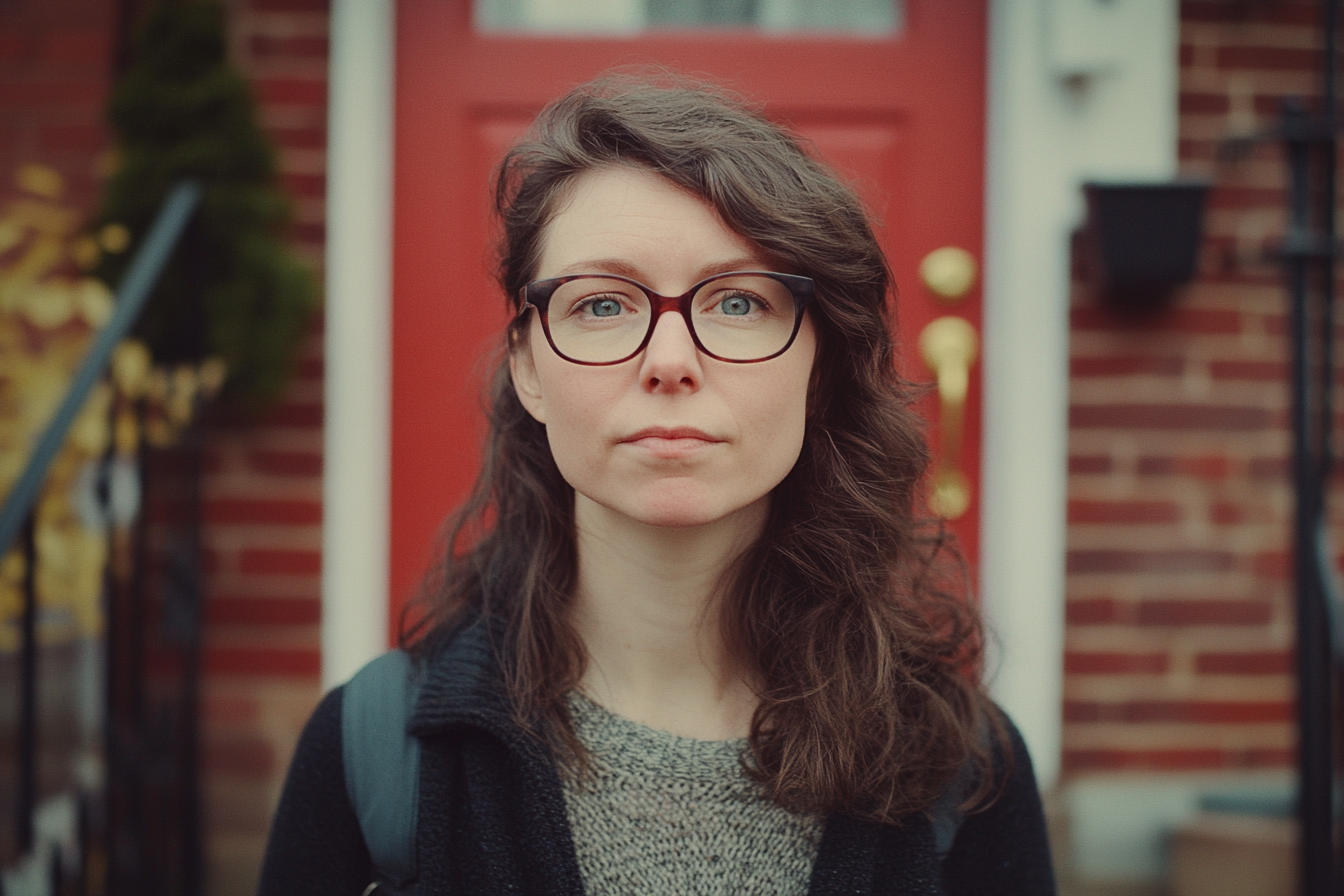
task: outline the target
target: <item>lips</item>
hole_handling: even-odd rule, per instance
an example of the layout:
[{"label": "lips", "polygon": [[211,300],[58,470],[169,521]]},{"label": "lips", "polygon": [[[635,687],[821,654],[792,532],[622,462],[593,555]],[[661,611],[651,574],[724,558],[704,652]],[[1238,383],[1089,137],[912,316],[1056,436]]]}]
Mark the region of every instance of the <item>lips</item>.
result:
[{"label": "lips", "polygon": [[630,445],[647,451],[655,456],[665,458],[675,458],[684,457],[724,441],[693,427],[648,427],[620,440],[622,444]]}]

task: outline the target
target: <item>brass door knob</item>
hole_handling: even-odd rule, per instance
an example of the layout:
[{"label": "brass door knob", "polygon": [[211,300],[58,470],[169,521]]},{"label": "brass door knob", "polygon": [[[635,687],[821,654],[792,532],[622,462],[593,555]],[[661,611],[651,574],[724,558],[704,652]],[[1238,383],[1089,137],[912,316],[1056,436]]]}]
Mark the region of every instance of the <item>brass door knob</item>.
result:
[{"label": "brass door knob", "polygon": [[934,467],[929,505],[935,515],[954,520],[964,514],[970,505],[971,489],[969,480],[958,466],[965,416],[965,407],[970,381],[970,369],[978,354],[978,337],[973,326],[962,317],[945,316],[928,323],[919,336],[920,355],[935,377],[940,400],[940,439]]},{"label": "brass door knob", "polygon": [[966,296],[975,284],[977,276],[977,266],[974,256],[968,251],[960,247],[946,246],[929,252],[921,262],[919,271],[922,282],[944,304],[953,304]]}]

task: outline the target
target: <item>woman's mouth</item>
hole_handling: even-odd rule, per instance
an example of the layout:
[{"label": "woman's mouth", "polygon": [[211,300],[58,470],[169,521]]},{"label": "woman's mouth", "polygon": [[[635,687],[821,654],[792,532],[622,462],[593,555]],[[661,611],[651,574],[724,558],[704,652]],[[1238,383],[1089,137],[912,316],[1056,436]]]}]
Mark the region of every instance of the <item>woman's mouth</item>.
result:
[{"label": "woman's mouth", "polygon": [[666,428],[662,427],[651,427],[639,431],[621,439],[621,443],[635,446],[661,458],[675,458],[684,457],[724,441],[695,428],[685,427]]}]

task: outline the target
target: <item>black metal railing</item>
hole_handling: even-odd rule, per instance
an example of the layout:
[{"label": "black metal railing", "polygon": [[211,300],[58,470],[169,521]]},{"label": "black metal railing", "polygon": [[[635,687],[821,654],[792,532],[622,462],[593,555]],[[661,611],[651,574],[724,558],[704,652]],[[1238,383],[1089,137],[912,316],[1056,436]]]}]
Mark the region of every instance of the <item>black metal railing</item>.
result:
[{"label": "black metal railing", "polygon": [[1322,0],[1322,93],[1318,112],[1296,97],[1284,101],[1278,125],[1264,134],[1228,142],[1234,156],[1246,152],[1255,142],[1271,140],[1284,145],[1288,179],[1288,228],[1278,254],[1284,266],[1289,305],[1290,379],[1294,510],[1292,543],[1297,641],[1296,664],[1298,690],[1298,780],[1296,806],[1298,825],[1299,892],[1305,896],[1337,895],[1344,884],[1344,858],[1339,853],[1339,749],[1340,700],[1344,693],[1344,611],[1327,524],[1327,496],[1334,468],[1333,443],[1337,276],[1341,251],[1336,219],[1339,128],[1337,81],[1337,0]]},{"label": "black metal railing", "polygon": [[[200,200],[200,186],[185,180],[172,188],[126,271],[111,318],[98,334],[0,510],[0,557],[18,543],[23,562],[20,640],[17,661],[17,716],[13,725],[13,809],[6,877],[39,892],[150,896],[199,892],[201,873],[196,734],[200,659],[200,411],[206,391],[192,387],[186,417],[171,438],[155,438],[149,430],[153,405],[166,397],[151,387],[137,395],[116,389],[109,410],[110,446],[96,467],[96,504],[107,525],[110,559],[104,577],[105,636],[74,660],[40,644],[37,508],[47,477],[71,427],[138,318],[163,269],[178,247]],[[48,705],[54,701],[96,703],[103,727],[101,761],[84,768],[57,768],[52,756],[70,757],[72,712]],[[71,676],[72,665],[95,674]]]}]

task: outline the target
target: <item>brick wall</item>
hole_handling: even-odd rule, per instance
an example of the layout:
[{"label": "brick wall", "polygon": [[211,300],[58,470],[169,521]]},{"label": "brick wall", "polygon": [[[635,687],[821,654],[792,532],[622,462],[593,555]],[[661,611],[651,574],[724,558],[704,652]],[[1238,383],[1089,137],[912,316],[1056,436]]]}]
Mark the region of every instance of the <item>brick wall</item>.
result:
[{"label": "brick wall", "polygon": [[[1278,147],[1264,146],[1237,165],[1217,160],[1218,141],[1271,125],[1283,95],[1318,93],[1317,2],[1188,0],[1180,5],[1180,158],[1183,172],[1213,179],[1199,276],[1171,311],[1146,322],[1124,322],[1101,310],[1087,283],[1076,282],[1072,315],[1068,535],[1063,769],[1067,775],[1110,769],[1219,769],[1287,767],[1295,762],[1294,621],[1291,595],[1287,307],[1280,270],[1264,253],[1284,231],[1285,175]],[[1340,506],[1340,481],[1335,480],[1334,505]]]},{"label": "brick wall", "polygon": [[[305,351],[297,377],[280,405],[262,420],[225,419],[214,429],[205,502],[206,530],[213,559],[205,635],[204,768],[209,890],[217,894],[252,893],[270,820],[297,736],[319,696],[322,425],[322,358],[319,326]],[[231,51],[236,62],[253,78],[264,124],[276,142],[284,184],[294,198],[296,215],[293,237],[297,250],[320,267],[324,242],[328,0],[231,0]]]},{"label": "brick wall", "polygon": [[[205,494],[207,568],[203,719],[203,782],[209,893],[252,893],[270,818],[297,735],[319,696],[322,367],[320,324],[305,351],[298,377],[278,407],[261,419],[220,415],[209,433]],[[13,195],[12,176],[19,164],[34,162],[55,168],[65,179],[64,205],[89,213],[95,206],[109,138],[102,108],[110,85],[120,3],[110,0],[5,0],[0,11],[0,195]],[[297,249],[320,268],[323,247],[327,28],[327,0],[229,0],[231,53],[254,79],[263,121],[278,145],[285,184],[295,198],[297,219],[293,234]]]}]

